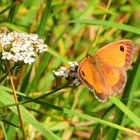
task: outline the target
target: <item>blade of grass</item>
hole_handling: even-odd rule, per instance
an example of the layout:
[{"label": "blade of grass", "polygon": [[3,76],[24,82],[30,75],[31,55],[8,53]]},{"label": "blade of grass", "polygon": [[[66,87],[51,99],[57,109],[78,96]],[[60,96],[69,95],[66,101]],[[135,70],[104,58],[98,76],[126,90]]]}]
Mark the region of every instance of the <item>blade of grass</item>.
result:
[{"label": "blade of grass", "polygon": [[61,111],[65,114],[67,114],[77,116],[84,119],[92,121],[96,123],[98,123],[112,127],[120,130],[125,131],[129,133],[130,133],[140,136],[140,133],[137,132],[132,130],[118,125],[110,122],[108,121],[107,121],[94,117],[88,115],[73,111],[74,110],[65,109],[67,108],[62,108],[58,106],[52,105],[48,103],[39,100],[37,101],[33,101],[38,104],[39,104],[43,107],[48,109],[48,107],[52,108],[52,107],[57,110],[60,111]]},{"label": "blade of grass", "polygon": [[[26,89],[25,87],[25,92],[28,93],[32,90],[30,89],[34,89],[35,86],[36,88],[40,77],[42,74],[44,70],[48,64],[51,58],[51,56],[52,55],[48,54],[46,55],[45,55],[43,59],[42,60],[42,61],[38,67],[37,67],[35,75],[32,81],[30,82],[32,83],[27,84]],[[53,49],[55,50],[57,46],[58,41],[62,38],[63,34],[66,32],[67,28],[65,28],[60,34],[57,38],[53,45],[52,46]]]},{"label": "blade of grass", "polygon": [[3,122],[0,122],[2,130],[4,135],[4,139],[7,140],[8,140],[8,139],[5,128]]},{"label": "blade of grass", "polygon": [[128,107],[123,104],[120,100],[114,97],[109,97],[109,98],[120,110],[134,122],[136,126],[140,127],[140,119],[129,109],[128,108]]},{"label": "blade of grass", "polygon": [[[92,46],[88,48],[87,52],[89,52],[90,49],[90,53],[93,53],[93,49],[96,45],[98,42],[100,34],[102,30],[102,26],[101,24],[98,28],[95,38],[96,39],[93,39],[90,46]],[[109,0],[106,7],[106,11],[108,11],[112,2],[112,0]],[[106,21],[105,20],[107,16],[107,13],[106,12],[103,16],[102,21]],[[92,47],[92,48],[91,49],[91,47]]]},{"label": "blade of grass", "polygon": [[[39,104],[43,107],[48,109],[48,107],[52,108],[59,111],[63,111],[63,113],[67,114],[74,115],[87,120],[91,120],[97,123],[100,123],[114,128],[124,131],[126,131],[133,134],[138,135],[140,136],[140,134],[134,131],[127,128],[125,128],[121,126],[117,125],[107,121],[94,117],[84,114],[79,113],[74,111],[59,107],[48,103],[47,101],[47,104],[45,100],[45,102],[38,100],[29,100],[34,102],[38,104]],[[0,98],[0,99],[4,99],[2,98]],[[7,99],[7,94],[6,97]],[[1,88],[0,90],[1,92]],[[6,94],[5,92],[4,94]],[[8,104],[7,102],[6,104]]]},{"label": "blade of grass", "polygon": [[20,5],[22,2],[23,1],[18,1],[12,0],[11,3],[10,11],[9,12],[8,21],[11,22],[12,22],[15,15],[20,6]]},{"label": "blade of grass", "polygon": [[21,32],[25,31],[25,28],[21,27],[18,26],[9,22],[0,22],[0,26],[3,27],[8,27],[6,28],[10,29],[14,31]]},{"label": "blade of grass", "polygon": [[134,134],[140,136],[140,133],[136,132],[132,130],[121,126],[110,122],[108,121],[107,121],[94,117],[84,114],[81,114],[81,113],[66,109],[63,109],[63,113],[72,115],[77,116],[86,120],[88,120],[92,121],[96,123],[100,123],[111,127],[115,128],[119,130],[126,131],[126,132]]},{"label": "blade of grass", "polygon": [[70,23],[68,24],[75,23],[81,24],[96,25],[102,25],[106,27],[112,27],[123,30],[133,33],[140,35],[140,29],[135,27],[124,24],[117,23],[112,21],[108,21],[96,20],[82,19],[78,19],[80,20],[71,20],[67,22],[64,23]]},{"label": "blade of grass", "polygon": [[7,7],[0,11],[0,15],[7,11],[8,10],[10,10],[8,9],[12,6],[8,5]]},{"label": "blade of grass", "polygon": [[46,31],[45,30],[46,25],[45,27],[45,25],[47,21],[48,17],[50,13],[51,8],[51,4],[52,0],[46,0],[46,6],[44,12],[40,21],[41,21],[39,26],[37,30],[37,34],[38,32],[39,36],[43,36]]},{"label": "blade of grass", "polygon": [[53,49],[49,48],[48,50],[48,54],[49,53],[55,57],[56,57],[60,60],[65,63],[68,63],[68,60],[62,56],[56,51]]},{"label": "blade of grass", "polygon": [[[121,102],[116,98],[114,97],[109,97],[112,102],[123,112],[135,123],[135,125],[140,127],[140,119],[130,110]],[[60,88],[49,92],[49,93],[41,95],[35,98],[27,97],[24,98],[28,99],[29,99],[29,100],[21,102],[21,104],[32,102],[36,102],[40,103],[39,100],[40,99],[45,99],[43,98],[54,93],[57,91],[62,90],[60,89],[64,89],[62,88],[64,87]],[[56,110],[60,110],[59,111],[61,110],[57,107],[55,107],[55,106],[48,103],[45,104],[46,105]],[[12,92],[10,90],[6,88],[6,91]],[[19,95],[23,95],[21,93],[21,91]],[[3,88],[2,86],[2,89],[5,89],[5,87]],[[44,104],[40,104],[43,105],[44,105]],[[110,106],[110,103],[109,104]]]},{"label": "blade of grass", "polygon": [[[129,102],[130,97],[132,99],[134,91],[136,91],[136,90],[138,86],[140,81],[139,77],[140,73],[140,64],[139,66],[140,58],[140,54],[139,56],[136,63],[135,64],[132,71],[128,74],[130,74],[128,78],[128,81],[125,87],[123,95],[121,99],[121,100],[124,104],[125,105],[129,107],[130,107],[130,103],[131,99]],[[115,117],[113,122],[117,124],[121,124],[123,120],[124,114],[121,110],[117,108],[116,110],[116,114],[117,114]],[[115,139],[116,139],[118,132],[118,130],[112,128],[108,131],[108,135],[107,140],[108,138]],[[118,104],[120,103],[118,103],[117,106],[119,106]],[[133,116],[132,114],[131,118]],[[114,103],[116,103],[115,101]]]},{"label": "blade of grass", "polygon": [[[56,139],[54,140],[59,140],[61,139],[57,136],[45,126],[45,127],[34,118],[31,114],[32,113],[30,113],[21,105],[20,104],[20,108],[23,115],[23,120],[27,123],[31,124],[32,125],[39,131],[49,140]],[[0,97],[0,102],[4,104],[4,105],[9,104],[13,104],[14,102],[13,98],[8,94],[4,91],[0,89],[0,94],[1,92]],[[13,107],[9,107],[10,111],[11,109],[17,116],[17,111],[15,106]]]}]

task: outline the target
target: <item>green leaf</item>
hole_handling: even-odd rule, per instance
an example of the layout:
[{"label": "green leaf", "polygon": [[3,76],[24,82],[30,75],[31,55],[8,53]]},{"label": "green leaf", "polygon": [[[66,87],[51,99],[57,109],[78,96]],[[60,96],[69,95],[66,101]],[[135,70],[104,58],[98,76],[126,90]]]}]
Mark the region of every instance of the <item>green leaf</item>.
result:
[{"label": "green leaf", "polygon": [[73,20],[66,22],[69,23],[76,23],[80,24],[83,23],[81,24],[96,25],[102,25],[106,27],[113,27],[118,29],[127,31],[133,33],[140,35],[140,29],[135,27],[124,24],[116,23],[118,22],[109,21],[95,20],[84,19],[81,19],[77,20]]},{"label": "green leaf", "polygon": [[[60,140],[60,138],[53,133],[53,132],[49,130],[49,127],[48,129],[46,125],[45,127],[34,118],[31,114],[32,113],[30,113],[26,110],[24,106],[20,105],[20,109],[22,114],[22,119],[23,117],[24,122],[28,123],[34,126],[34,128],[35,128],[43,134],[48,140],[52,140],[52,139],[56,140]],[[4,104],[4,105],[13,104],[15,103],[13,98],[11,97],[13,96],[11,96],[3,90],[1,88],[0,90],[0,102]],[[9,107],[9,109],[15,113],[17,116],[18,112],[17,114],[17,110],[16,106],[12,107]]]}]

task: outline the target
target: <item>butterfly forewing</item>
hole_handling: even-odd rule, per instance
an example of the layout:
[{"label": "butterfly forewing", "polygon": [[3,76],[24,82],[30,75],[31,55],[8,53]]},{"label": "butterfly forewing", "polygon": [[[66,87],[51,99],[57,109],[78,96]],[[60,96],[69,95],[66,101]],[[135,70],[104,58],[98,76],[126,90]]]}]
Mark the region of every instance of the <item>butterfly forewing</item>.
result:
[{"label": "butterfly forewing", "polygon": [[133,46],[132,42],[129,40],[119,40],[121,41],[114,42],[101,48],[102,49],[99,49],[95,55],[95,58],[99,61],[100,61],[105,64],[110,66],[124,69],[128,69],[130,66],[132,62],[132,56],[133,50],[132,46]]}]

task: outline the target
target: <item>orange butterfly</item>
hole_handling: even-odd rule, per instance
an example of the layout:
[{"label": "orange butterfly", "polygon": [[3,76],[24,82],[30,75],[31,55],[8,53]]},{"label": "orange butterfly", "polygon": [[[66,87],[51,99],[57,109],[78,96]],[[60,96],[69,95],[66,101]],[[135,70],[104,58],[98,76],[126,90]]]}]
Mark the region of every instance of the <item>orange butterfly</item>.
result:
[{"label": "orange butterfly", "polygon": [[132,62],[133,46],[132,42],[129,40],[119,40],[121,41],[114,42],[107,45],[98,50],[94,56],[89,56],[80,62],[78,69],[78,75],[81,80],[89,89],[95,93],[95,97],[100,101],[103,102],[107,101],[107,97],[109,96],[113,96],[119,93],[123,90],[126,83],[127,76],[126,74],[126,70],[129,69],[130,66]]}]

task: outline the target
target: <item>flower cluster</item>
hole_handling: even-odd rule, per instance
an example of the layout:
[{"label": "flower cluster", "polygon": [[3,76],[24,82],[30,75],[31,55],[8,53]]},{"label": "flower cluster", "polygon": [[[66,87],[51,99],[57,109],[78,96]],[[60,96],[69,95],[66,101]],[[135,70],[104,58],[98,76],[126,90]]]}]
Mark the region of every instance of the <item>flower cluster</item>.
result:
[{"label": "flower cluster", "polygon": [[57,77],[63,77],[67,79],[68,81],[69,79],[72,80],[72,83],[77,86],[81,84],[79,83],[81,83],[77,73],[78,66],[79,66],[78,62],[74,61],[75,62],[68,62],[68,63],[70,67],[71,68],[61,67],[60,68],[58,71],[54,71],[53,69],[53,74]]},{"label": "flower cluster", "polygon": [[42,38],[41,40],[37,34],[17,33],[19,32],[11,32],[7,34],[1,33],[0,34],[0,51],[2,54],[2,59],[6,60],[10,60],[16,62],[21,61],[19,62],[24,62],[26,64],[30,64],[34,62],[36,57],[38,53],[39,54],[43,52],[48,50],[48,47],[44,42]]}]

